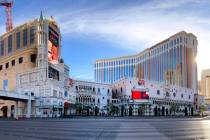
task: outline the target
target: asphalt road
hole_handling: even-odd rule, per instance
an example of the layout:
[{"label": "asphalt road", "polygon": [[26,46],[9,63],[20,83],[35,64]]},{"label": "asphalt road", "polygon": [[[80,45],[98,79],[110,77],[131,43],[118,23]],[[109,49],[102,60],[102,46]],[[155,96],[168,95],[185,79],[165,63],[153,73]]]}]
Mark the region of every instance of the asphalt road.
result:
[{"label": "asphalt road", "polygon": [[173,140],[193,140],[210,139],[210,118],[201,119],[191,118],[152,118],[148,119],[140,118],[99,118],[95,119],[91,118],[82,118],[78,119],[50,119],[24,120],[19,121],[11,120],[0,120],[0,140],[134,140]]}]

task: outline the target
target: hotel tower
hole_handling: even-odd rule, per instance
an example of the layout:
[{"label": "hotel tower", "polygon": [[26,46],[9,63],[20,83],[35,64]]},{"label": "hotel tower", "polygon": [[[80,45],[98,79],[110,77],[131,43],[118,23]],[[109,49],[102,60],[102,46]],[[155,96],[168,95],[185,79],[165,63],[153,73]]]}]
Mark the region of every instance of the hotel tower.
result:
[{"label": "hotel tower", "polygon": [[119,57],[115,58],[105,59],[96,60],[95,65],[95,79],[97,82],[108,83],[112,83],[119,80],[123,78],[135,77],[135,78],[148,80],[162,82],[166,83],[171,85],[184,87],[192,89],[197,93],[197,65],[195,60],[197,53],[197,46],[198,42],[196,36],[191,33],[187,33],[184,31],[180,31],[182,32],[177,33],[147,49],[135,55]]},{"label": "hotel tower", "polygon": [[[73,102],[73,98],[76,97],[70,94],[70,87],[68,83],[69,77],[69,67],[65,65],[63,60],[61,57],[61,36],[60,29],[56,21],[52,17],[48,19],[44,18],[41,12],[40,18],[29,21],[23,24],[16,27],[12,30],[0,36],[0,89],[1,93],[8,93],[8,96],[12,92],[22,95],[22,94],[34,96],[36,99],[32,106],[31,115],[35,116],[48,117],[57,117],[65,114],[67,110],[69,104]],[[0,99],[0,103],[9,108],[11,108],[4,102],[6,101]],[[15,105],[19,108],[24,108],[20,105]],[[25,114],[23,109],[23,113],[19,113],[19,115]],[[5,113],[5,117],[11,116]]]}]

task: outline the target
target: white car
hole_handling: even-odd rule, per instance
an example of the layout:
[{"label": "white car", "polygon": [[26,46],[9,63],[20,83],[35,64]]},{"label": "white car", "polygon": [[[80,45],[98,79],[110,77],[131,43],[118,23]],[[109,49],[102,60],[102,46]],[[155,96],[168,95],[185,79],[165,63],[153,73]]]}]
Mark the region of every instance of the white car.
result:
[{"label": "white car", "polygon": [[185,113],[181,112],[177,112],[176,111],[175,116],[185,116]]}]

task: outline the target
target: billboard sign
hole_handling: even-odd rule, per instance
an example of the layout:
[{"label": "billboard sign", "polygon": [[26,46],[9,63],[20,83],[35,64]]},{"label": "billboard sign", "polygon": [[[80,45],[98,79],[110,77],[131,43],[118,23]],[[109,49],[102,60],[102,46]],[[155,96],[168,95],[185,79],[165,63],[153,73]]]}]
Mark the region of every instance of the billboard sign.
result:
[{"label": "billboard sign", "polygon": [[131,91],[132,95],[133,96],[131,96],[133,100],[145,99],[149,99],[149,97],[148,92],[144,91],[137,90],[133,90]]},{"label": "billboard sign", "polygon": [[49,33],[48,48],[48,61],[52,62],[53,63],[58,63],[59,55],[59,34],[55,31],[49,26]]}]

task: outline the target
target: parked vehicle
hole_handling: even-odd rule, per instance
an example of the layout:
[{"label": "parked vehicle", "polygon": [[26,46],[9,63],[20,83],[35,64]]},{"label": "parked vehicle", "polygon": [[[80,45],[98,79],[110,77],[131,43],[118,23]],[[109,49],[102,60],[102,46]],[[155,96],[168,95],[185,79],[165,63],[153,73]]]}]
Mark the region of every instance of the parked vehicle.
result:
[{"label": "parked vehicle", "polygon": [[185,113],[181,112],[176,112],[175,115],[176,116],[180,117],[185,116]]}]

